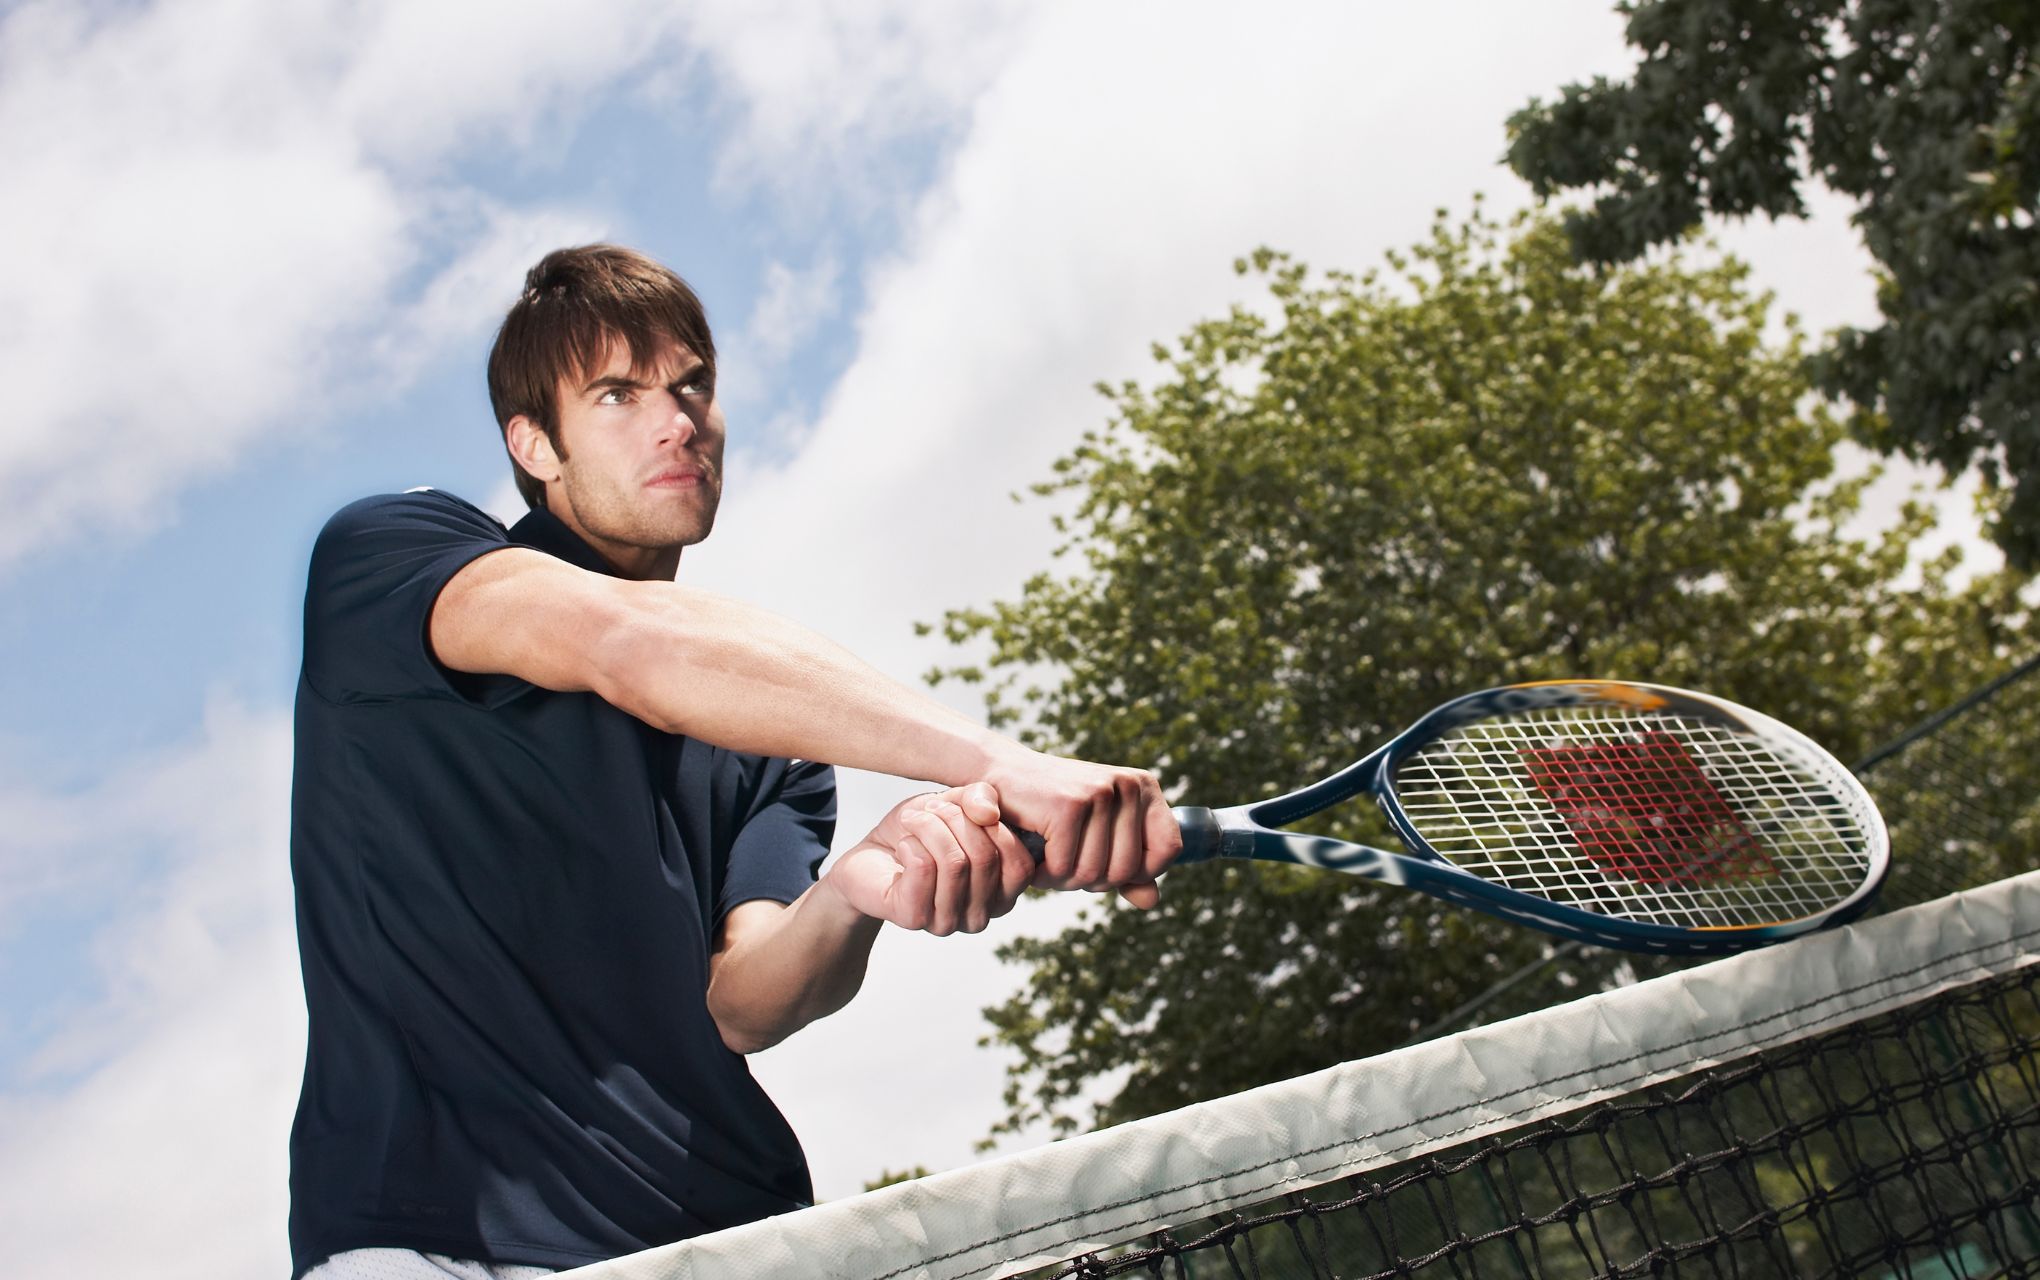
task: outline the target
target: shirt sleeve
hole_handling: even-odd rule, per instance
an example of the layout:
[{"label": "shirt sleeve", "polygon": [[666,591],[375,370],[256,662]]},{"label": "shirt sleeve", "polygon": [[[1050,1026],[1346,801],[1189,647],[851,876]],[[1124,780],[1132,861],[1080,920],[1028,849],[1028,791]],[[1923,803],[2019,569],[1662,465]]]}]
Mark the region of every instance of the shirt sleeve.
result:
[{"label": "shirt sleeve", "polygon": [[735,838],[715,909],[717,924],[735,905],[758,899],[790,903],[814,883],[819,865],[827,855],[835,828],[836,804],[834,775],[831,766],[807,761],[784,762],[775,785],[764,788]]},{"label": "shirt sleeve", "polygon": [[313,549],[305,604],[304,677],[313,690],[332,702],[355,702],[404,697],[446,697],[495,706],[530,687],[508,675],[472,676],[447,670],[431,652],[428,627],[436,597],[456,572],[478,557],[511,545],[502,524],[453,495],[424,490],[362,499],[342,509],[325,525]]}]

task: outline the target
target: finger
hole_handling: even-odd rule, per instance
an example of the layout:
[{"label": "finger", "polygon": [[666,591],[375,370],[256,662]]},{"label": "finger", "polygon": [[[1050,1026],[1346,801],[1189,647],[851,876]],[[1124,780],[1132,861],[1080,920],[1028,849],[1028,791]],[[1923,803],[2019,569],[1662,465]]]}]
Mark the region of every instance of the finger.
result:
[{"label": "finger", "polygon": [[1130,906],[1140,910],[1148,910],[1158,905],[1160,896],[1158,884],[1150,881],[1130,884],[1121,887],[1118,892],[1121,898]]},{"label": "finger", "polygon": [[1111,881],[1115,885],[1128,885],[1146,878],[1145,857],[1145,815],[1139,783],[1135,777],[1128,775],[1115,781],[1114,791],[1115,807],[1110,871]]},{"label": "finger", "polygon": [[1066,887],[1076,882],[1076,875],[1081,859],[1082,844],[1086,823],[1086,809],[1079,807],[1073,810],[1068,820],[1046,823],[1039,832],[1044,844],[1038,881],[1046,887]]},{"label": "finger", "polygon": [[960,843],[952,823],[974,830],[954,804],[934,799],[924,809],[908,817],[908,826],[932,858],[936,877],[931,898],[931,919],[926,931],[936,936],[947,936],[961,928],[967,919],[972,876],[969,856]]},{"label": "finger", "polygon": [[995,910],[991,913],[994,919],[1011,911],[1034,877],[1038,865],[1034,854],[1011,828],[998,824],[988,829],[987,833],[998,854],[998,891]]},{"label": "finger", "polygon": [[1009,902],[1003,909],[998,904],[1004,885],[1003,856],[992,832],[1006,833],[1007,829],[998,821],[996,806],[982,796],[973,799],[988,821],[980,824],[961,803],[935,807],[931,810],[948,823],[951,833],[969,861],[969,881],[961,927],[964,932],[981,932],[993,918],[1011,907]]},{"label": "finger", "polygon": [[885,917],[897,926],[917,930],[927,929],[932,916],[931,906],[936,879],[936,868],[934,860],[918,838],[906,833],[889,850],[902,871],[888,891],[889,909]]},{"label": "finger", "polygon": [[1111,863],[1115,816],[1113,810],[1116,806],[1111,791],[1102,796],[1095,796],[1087,812],[1083,838],[1077,866],[1073,874],[1074,882],[1087,890],[1103,890],[1111,887]]},{"label": "finger", "polygon": [[1151,773],[1143,776],[1143,797],[1145,825],[1146,870],[1150,878],[1158,877],[1181,853],[1183,846],[1181,828],[1161,789],[1159,781]]}]

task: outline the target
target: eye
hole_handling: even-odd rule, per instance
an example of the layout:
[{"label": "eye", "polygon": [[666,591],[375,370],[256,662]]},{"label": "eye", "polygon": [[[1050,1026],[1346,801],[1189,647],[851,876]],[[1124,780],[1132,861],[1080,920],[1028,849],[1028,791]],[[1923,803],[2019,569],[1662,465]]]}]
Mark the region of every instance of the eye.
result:
[{"label": "eye", "polygon": [[714,377],[712,371],[704,367],[694,371],[679,383],[677,389],[683,395],[701,398],[712,397],[714,390]]},{"label": "eye", "polygon": [[599,394],[596,400],[597,405],[622,405],[630,402],[630,393],[627,388],[617,387],[610,387]]}]

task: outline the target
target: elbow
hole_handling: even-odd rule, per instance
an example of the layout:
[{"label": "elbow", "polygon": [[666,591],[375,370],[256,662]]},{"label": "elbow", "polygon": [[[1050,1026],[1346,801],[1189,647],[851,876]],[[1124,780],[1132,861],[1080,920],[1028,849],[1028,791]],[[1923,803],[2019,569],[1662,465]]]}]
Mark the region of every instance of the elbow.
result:
[{"label": "elbow", "polygon": [[731,1007],[731,1001],[718,999],[718,993],[712,981],[708,997],[708,1009],[722,1042],[731,1052],[741,1055],[753,1054],[777,1045],[791,1033],[793,1027],[773,1025],[750,1015],[749,1009]]},{"label": "elbow", "polygon": [[717,1026],[725,1047],[735,1054],[747,1056],[775,1046],[784,1039],[784,1035],[767,1035],[733,1027],[718,1021]]}]

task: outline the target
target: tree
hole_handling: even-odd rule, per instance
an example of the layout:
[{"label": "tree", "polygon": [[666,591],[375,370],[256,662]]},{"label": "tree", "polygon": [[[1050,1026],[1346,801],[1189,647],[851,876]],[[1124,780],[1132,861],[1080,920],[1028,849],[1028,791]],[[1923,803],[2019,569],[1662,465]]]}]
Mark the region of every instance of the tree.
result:
[{"label": "tree", "polygon": [[[1949,701],[1997,662],[2017,607],[2007,572],[1952,587],[1955,552],[1920,563],[1910,552],[1928,517],[1919,508],[1867,546],[1841,535],[1862,486],[1833,480],[1839,423],[1809,397],[1799,343],[1763,345],[1764,302],[1747,296],[1741,266],[1667,261],[1600,272],[1577,266],[1556,224],[1522,220],[1511,236],[1479,216],[1455,230],[1441,218],[1427,243],[1391,259],[1388,277],[1322,274],[1266,251],[1241,268],[1267,282],[1267,303],[1197,325],[1161,361],[1159,384],[1105,389],[1116,411],[1037,489],[1064,501],[1065,572],[1036,575],[1016,599],[946,615],[945,636],[984,655],[935,677],[984,683],[992,716],[1042,747],[1155,767],[1173,792],[1201,803],[1235,803],[1286,789],[1348,763],[1437,702],[1490,684],[1573,675],[1620,676],[1702,688],[1767,709],[1848,755]],[[1166,876],[1162,906],[1145,914],[1100,903],[1061,937],[1008,943],[1003,956],[1032,970],[1022,993],[988,1012],[994,1040],[1015,1050],[1001,1132],[1041,1119],[1076,1128],[1075,1101],[1105,1078],[1125,1081],[1088,1119],[1112,1123],[1387,1049],[1551,947],[1544,936],[1354,878],[1268,866],[1202,865]],[[1498,1017],[1620,979],[1625,958],[1587,950],[1487,1011]],[[1376,817],[1341,807],[1318,829],[1350,838],[1391,841]]]},{"label": "tree", "polygon": [[1554,103],[1535,102],[1510,120],[1509,162],[1541,196],[1579,187],[1599,192],[1591,208],[1565,218],[1577,254],[1598,264],[1626,261],[1689,232],[1705,214],[1803,216],[1805,184],[1817,181],[1860,202],[1855,221],[1879,267],[1880,328],[1840,330],[1814,363],[1820,389],[1863,407],[1854,425],[1866,442],[1959,472],[1975,463],[2001,499],[1992,532],[2016,565],[2040,565],[2040,113],[2040,78],[2033,61],[2040,6],[2025,0],[1634,0],[1619,6],[1642,60],[1631,80],[1567,86]]}]

